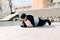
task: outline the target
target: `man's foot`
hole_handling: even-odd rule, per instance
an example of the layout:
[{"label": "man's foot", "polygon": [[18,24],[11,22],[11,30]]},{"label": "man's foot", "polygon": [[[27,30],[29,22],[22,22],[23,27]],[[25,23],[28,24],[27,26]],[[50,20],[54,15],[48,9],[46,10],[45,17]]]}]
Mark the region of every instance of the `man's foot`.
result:
[{"label": "man's foot", "polygon": [[51,25],[51,23],[52,22],[48,21],[48,24]]},{"label": "man's foot", "polygon": [[50,26],[51,24],[50,20],[46,19],[48,20],[45,20],[46,23],[47,21]]},{"label": "man's foot", "polygon": [[49,25],[51,25],[51,22],[49,22]]}]

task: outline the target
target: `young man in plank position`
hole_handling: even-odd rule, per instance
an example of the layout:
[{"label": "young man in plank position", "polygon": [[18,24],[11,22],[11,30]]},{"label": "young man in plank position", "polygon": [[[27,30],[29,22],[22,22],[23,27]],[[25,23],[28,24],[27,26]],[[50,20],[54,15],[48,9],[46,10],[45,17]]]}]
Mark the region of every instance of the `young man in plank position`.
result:
[{"label": "young man in plank position", "polygon": [[35,17],[31,15],[27,15],[24,13],[21,15],[22,23],[21,27],[26,27],[24,28],[29,27],[27,28],[35,27],[44,26],[46,23],[47,22],[50,26],[51,24],[50,20],[47,19],[43,20],[37,17]]}]

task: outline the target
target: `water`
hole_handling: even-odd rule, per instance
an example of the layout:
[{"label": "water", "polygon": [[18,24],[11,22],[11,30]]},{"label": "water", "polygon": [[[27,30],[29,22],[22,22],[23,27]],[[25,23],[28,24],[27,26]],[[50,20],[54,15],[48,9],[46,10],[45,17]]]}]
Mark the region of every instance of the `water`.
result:
[{"label": "water", "polygon": [[3,26],[1,27],[6,26],[20,26],[21,22],[19,21],[2,21],[4,22],[0,22],[0,27]]}]

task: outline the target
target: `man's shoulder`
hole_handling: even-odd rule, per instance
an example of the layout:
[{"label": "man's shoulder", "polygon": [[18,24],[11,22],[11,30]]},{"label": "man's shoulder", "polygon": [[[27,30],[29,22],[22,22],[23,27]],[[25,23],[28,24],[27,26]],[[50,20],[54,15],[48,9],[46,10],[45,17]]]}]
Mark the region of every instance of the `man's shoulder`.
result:
[{"label": "man's shoulder", "polygon": [[34,17],[31,15],[27,15],[27,17]]}]

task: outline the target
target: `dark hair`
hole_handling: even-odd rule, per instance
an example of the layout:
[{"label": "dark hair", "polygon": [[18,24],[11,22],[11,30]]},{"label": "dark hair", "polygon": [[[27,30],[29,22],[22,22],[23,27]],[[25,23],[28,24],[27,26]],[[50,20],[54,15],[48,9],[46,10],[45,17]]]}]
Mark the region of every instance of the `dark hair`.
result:
[{"label": "dark hair", "polygon": [[27,16],[26,15],[24,12],[21,16],[22,20],[23,19]]}]

